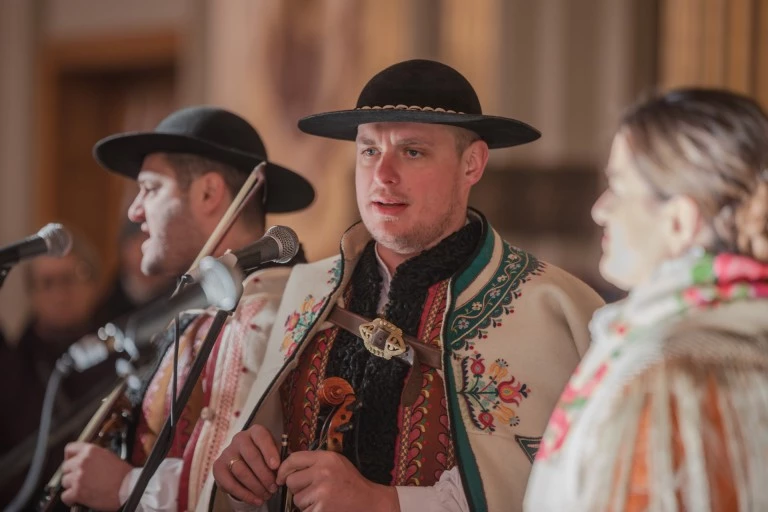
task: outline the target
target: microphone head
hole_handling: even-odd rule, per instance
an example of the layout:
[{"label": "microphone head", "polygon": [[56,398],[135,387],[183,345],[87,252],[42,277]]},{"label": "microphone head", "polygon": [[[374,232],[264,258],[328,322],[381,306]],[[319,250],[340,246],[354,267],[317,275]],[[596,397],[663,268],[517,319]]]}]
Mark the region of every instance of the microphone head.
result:
[{"label": "microphone head", "polygon": [[38,231],[37,235],[44,241],[48,250],[48,255],[55,257],[62,257],[68,254],[72,246],[72,238],[70,232],[62,225],[58,223],[49,223]]},{"label": "microphone head", "polygon": [[273,260],[278,263],[287,263],[298,253],[299,247],[299,241],[295,232],[289,227],[279,225],[277,226],[272,226],[266,231],[265,236],[269,236],[277,242],[279,250],[279,257]]},{"label": "microphone head", "polygon": [[242,286],[243,277],[241,272],[236,268],[230,268],[209,255],[199,262],[200,276],[199,283],[206,297],[208,304],[223,310],[234,310],[238,302],[243,291]]}]

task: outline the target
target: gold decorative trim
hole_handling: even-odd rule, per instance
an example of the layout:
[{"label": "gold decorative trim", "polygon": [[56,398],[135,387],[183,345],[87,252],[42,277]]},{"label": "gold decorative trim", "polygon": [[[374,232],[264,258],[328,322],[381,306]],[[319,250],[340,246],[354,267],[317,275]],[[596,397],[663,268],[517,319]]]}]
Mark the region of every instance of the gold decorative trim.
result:
[{"label": "gold decorative trim", "polygon": [[432,108],[434,107],[416,106],[409,106],[402,104],[397,105],[371,106],[365,106],[356,108],[356,110],[405,110],[426,111],[430,111],[447,113],[460,114],[464,115],[464,112],[458,112],[454,110],[446,109],[440,107]]}]

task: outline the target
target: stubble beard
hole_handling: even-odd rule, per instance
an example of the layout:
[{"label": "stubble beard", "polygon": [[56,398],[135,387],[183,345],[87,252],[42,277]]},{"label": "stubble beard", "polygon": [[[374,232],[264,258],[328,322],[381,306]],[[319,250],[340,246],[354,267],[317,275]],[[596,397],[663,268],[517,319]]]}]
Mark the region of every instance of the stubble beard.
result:
[{"label": "stubble beard", "polygon": [[426,223],[417,222],[408,233],[393,233],[386,229],[386,224],[391,223],[395,224],[400,220],[395,218],[379,220],[379,225],[373,229],[369,229],[375,241],[384,247],[398,254],[405,255],[415,255],[436,245],[450,233],[446,233],[455,213],[456,201],[451,200],[449,208],[436,224],[430,225]]},{"label": "stubble beard", "polygon": [[189,270],[205,240],[200,230],[185,207],[182,208],[171,214],[165,225],[162,235],[151,235],[148,251],[142,255],[141,269],[144,274],[150,276],[163,275],[173,277],[179,277]]}]

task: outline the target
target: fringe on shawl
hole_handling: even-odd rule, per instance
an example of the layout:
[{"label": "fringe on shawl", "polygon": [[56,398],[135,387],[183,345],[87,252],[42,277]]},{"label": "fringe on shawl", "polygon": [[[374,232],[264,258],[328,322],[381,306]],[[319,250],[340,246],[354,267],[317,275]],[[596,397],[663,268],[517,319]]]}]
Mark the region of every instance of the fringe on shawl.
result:
[{"label": "fringe on shawl", "polygon": [[[624,510],[631,497],[643,494],[647,500],[647,510],[704,512],[725,510],[752,511],[768,510],[768,371],[760,364],[749,365],[718,361],[703,362],[677,359],[653,367],[630,382],[603,429],[596,437],[600,440],[600,451],[592,455],[580,472],[582,481],[581,500],[574,509],[586,511]],[[647,488],[637,488],[632,476],[639,464],[647,469]],[[735,510],[731,504],[734,497],[738,504]]]}]

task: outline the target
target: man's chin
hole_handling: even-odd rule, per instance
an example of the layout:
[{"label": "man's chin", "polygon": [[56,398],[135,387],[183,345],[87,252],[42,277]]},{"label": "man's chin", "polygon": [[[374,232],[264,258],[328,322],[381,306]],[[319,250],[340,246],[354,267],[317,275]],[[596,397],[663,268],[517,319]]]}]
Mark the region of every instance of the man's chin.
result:
[{"label": "man's chin", "polygon": [[151,258],[143,257],[141,264],[141,272],[146,276],[158,276],[166,274],[165,270],[163,266],[159,260],[155,258]]},{"label": "man's chin", "polygon": [[380,245],[398,254],[405,255],[410,255],[421,252],[423,249],[423,244],[418,243],[411,239],[400,235],[389,233],[381,233],[373,235],[374,240]]}]

